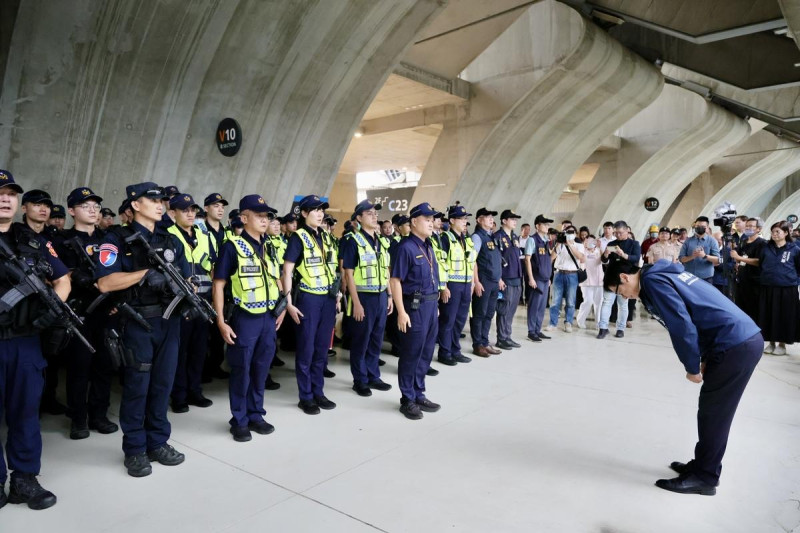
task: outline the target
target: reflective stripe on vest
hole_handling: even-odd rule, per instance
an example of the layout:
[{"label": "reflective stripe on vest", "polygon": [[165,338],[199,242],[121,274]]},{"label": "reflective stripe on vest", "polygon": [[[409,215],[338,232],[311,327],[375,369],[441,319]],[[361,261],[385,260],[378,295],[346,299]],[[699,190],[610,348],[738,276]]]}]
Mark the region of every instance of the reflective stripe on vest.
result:
[{"label": "reflective stripe on vest", "polygon": [[357,244],[359,261],[358,265],[354,270],[354,283],[358,292],[380,293],[386,290],[389,277],[389,255],[388,251],[389,243],[385,238],[375,235],[379,243],[379,247],[382,251],[376,256],[376,250],[360,232],[352,235]]},{"label": "reflective stripe on vest", "polygon": [[439,289],[442,290],[446,288],[448,279],[448,274],[446,266],[447,255],[440,245],[440,240],[443,236],[435,234],[431,236],[431,242],[437,262],[439,278]]},{"label": "reflective stripe on vest", "polygon": [[[231,290],[234,304],[253,314],[261,314],[274,307],[279,295],[277,280],[279,273],[279,267],[268,257],[263,258],[263,262],[257,257],[253,248],[245,239],[239,236],[234,236],[230,241],[234,243],[237,253],[237,267],[235,272],[231,277]],[[264,271],[265,265],[269,272]]]},{"label": "reflective stripe on vest", "polygon": [[286,242],[279,236],[270,236],[269,239],[276,251],[276,258],[279,265],[282,265],[284,261],[284,257],[287,246]]},{"label": "reflective stripe on vest", "polygon": [[168,232],[177,237],[182,244],[187,262],[191,265],[193,276],[197,278],[199,282],[197,293],[202,294],[210,293],[212,282],[210,275],[212,264],[210,258],[210,253],[211,243],[210,236],[198,227],[194,228],[197,242],[197,246],[192,248],[184,237],[182,232],[175,223],[167,229]]},{"label": "reflective stripe on vest", "polygon": [[475,253],[474,244],[470,238],[465,238],[466,253],[459,240],[450,230],[446,234],[450,241],[450,245],[446,263],[447,267],[448,280],[454,282],[465,283],[472,282],[475,259]]},{"label": "reflective stripe on vest", "polygon": [[300,238],[303,243],[303,261],[298,264],[296,268],[300,276],[299,289],[312,294],[326,294],[334,280],[334,273],[330,271],[330,266],[326,263],[325,250],[319,246],[315,239],[305,228],[300,228],[296,233]]}]

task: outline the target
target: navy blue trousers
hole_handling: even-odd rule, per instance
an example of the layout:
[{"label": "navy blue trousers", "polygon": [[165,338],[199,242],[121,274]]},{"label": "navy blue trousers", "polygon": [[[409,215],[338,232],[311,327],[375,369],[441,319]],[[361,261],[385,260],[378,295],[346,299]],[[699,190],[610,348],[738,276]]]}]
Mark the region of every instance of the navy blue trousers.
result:
[{"label": "navy blue trousers", "polygon": [[171,395],[174,403],[185,403],[188,396],[198,396],[202,394],[202,375],[208,349],[209,323],[202,318],[187,320],[181,317],[180,324],[180,340],[176,372]]},{"label": "navy blue trousers", "polygon": [[[171,426],[166,416],[177,364],[180,335],[180,317],[175,316],[167,320],[159,317],[147,319],[153,329],[149,333],[133,321],[128,321],[123,334],[123,343],[126,349],[131,350],[136,362],[133,366],[125,366],[120,413],[120,426],[123,432],[122,447],[125,455],[132,455],[159,448],[168,442],[171,432]],[[148,371],[141,367],[142,363],[153,365]]]},{"label": "navy blue trousers", "polygon": [[549,293],[550,280],[536,280],[537,289],[531,289],[530,296],[527,308],[527,313],[528,335],[539,335],[542,329]]},{"label": "navy blue trousers", "polygon": [[719,484],[722,467],[721,463],[726,449],[729,434],[733,419],[740,400],[752,374],[762,355],[764,344],[763,336],[759,333],[741,344],[726,351],[709,354],[706,358],[706,366],[699,398],[697,417],[698,431],[698,441],[695,448],[695,457],[689,464],[689,470],[705,482],[715,486]]},{"label": "navy blue trousers", "polygon": [[450,291],[450,298],[447,303],[440,303],[439,307],[438,354],[439,359],[447,359],[457,355],[462,355],[460,341],[460,336],[467,322],[471,300],[471,283],[448,282],[448,287]]},{"label": "navy blue trousers", "polygon": [[9,469],[16,472],[38,474],[41,466],[42,442],[39,419],[39,406],[44,385],[44,370],[47,364],[41,352],[39,335],[0,340],[0,421],[5,417],[8,429],[4,460],[0,452],[0,484],[4,484],[7,478],[6,460]]},{"label": "navy blue trousers", "polygon": [[72,338],[62,354],[65,360],[66,372],[66,394],[69,417],[77,423],[86,423],[87,419],[92,420],[106,417],[110,401],[111,384],[114,373],[110,358],[104,346],[105,318],[91,315],[80,330],[97,351],[92,355],[86,346],[76,338]]},{"label": "navy blue trousers", "polygon": [[481,280],[484,290],[481,296],[473,295],[472,300],[472,317],[470,320],[470,326],[473,344],[473,349],[481,346],[485,347],[489,345],[489,335],[496,308],[499,289],[498,282],[494,282]]},{"label": "navy blue trousers", "polygon": [[269,311],[262,314],[252,314],[237,307],[231,319],[231,326],[237,336],[234,345],[228,346],[227,355],[229,365],[231,369],[229,388],[230,407],[232,416],[230,426],[247,426],[249,422],[260,422],[266,413],[263,406],[265,382],[276,351],[277,336],[275,319]]},{"label": "navy blue trousers", "polygon": [[398,378],[399,386],[402,396],[412,401],[420,400],[425,398],[425,377],[431,363],[438,330],[437,301],[422,301],[418,310],[411,310],[409,304],[405,302],[405,309],[412,325],[407,328],[405,333],[399,331],[400,352],[398,366]]},{"label": "navy blue trousers", "polygon": [[311,400],[315,397],[323,396],[324,378],[323,373],[326,366],[336,314],[336,299],[325,294],[319,295],[298,291],[294,304],[304,315],[297,326],[296,373],[300,400]]},{"label": "navy blue trousers", "polygon": [[354,384],[366,385],[371,381],[380,380],[379,359],[387,317],[388,296],[386,291],[379,293],[358,292],[358,297],[364,309],[364,319],[359,322],[354,319],[350,320],[350,363]]}]

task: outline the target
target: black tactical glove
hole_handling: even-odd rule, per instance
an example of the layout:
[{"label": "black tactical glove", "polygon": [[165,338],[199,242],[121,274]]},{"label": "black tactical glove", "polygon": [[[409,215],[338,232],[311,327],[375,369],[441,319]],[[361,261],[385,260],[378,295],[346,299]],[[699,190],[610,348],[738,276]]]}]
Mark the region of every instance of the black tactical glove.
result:
[{"label": "black tactical glove", "polygon": [[157,269],[149,269],[147,273],[142,280],[142,284],[158,292],[165,292],[169,290],[170,286],[169,279]]},{"label": "black tactical glove", "polygon": [[78,288],[85,289],[94,286],[94,280],[92,276],[88,273],[81,270],[75,269],[72,273],[71,279],[72,285]]}]

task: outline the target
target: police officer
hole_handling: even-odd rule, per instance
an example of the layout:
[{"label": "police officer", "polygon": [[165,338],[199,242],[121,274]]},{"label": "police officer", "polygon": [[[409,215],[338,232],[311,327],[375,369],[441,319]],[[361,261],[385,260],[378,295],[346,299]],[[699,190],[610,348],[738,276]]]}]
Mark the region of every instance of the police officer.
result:
[{"label": "police officer", "polygon": [[[186,413],[190,405],[202,408],[208,408],[214,403],[203,395],[201,382],[208,342],[209,324],[202,316],[181,319],[179,354],[174,382],[171,393],[172,409],[174,413]],[[193,282],[197,284],[197,294],[211,302],[211,273],[218,258],[210,235],[194,225],[195,215],[200,209],[191,195],[183,193],[173,196],[170,202],[170,218],[175,219],[175,223],[167,229],[182,245],[186,260],[191,269]]]},{"label": "police officer", "polygon": [[697,414],[698,437],[693,460],[688,463],[674,462],[669,466],[680,475],[676,478],[657,480],[656,486],[673,492],[709,495],[715,494],[721,472],[721,462],[726,449],[729,432],[737,407],[746,386],[762,354],[764,341],[757,324],[715,288],[684,269],[682,265],[664,259],[641,269],[636,264],[626,261],[617,261],[609,264],[604,280],[604,288],[627,298],[640,298],[648,312],[668,329],[673,346],[687,373],[685,378],[694,383],[702,383]]},{"label": "police officer", "polygon": [[473,315],[470,321],[470,326],[473,345],[473,353],[481,357],[488,357],[502,352],[490,345],[488,337],[498,298],[498,291],[505,291],[505,284],[502,278],[502,258],[500,250],[491,233],[494,223],[494,217],[498,213],[483,207],[478,210],[476,214],[477,226],[471,237],[477,254],[473,285],[472,311]]},{"label": "police officer", "polygon": [[115,214],[113,210],[109,208],[102,208],[100,212],[100,216],[97,225],[98,229],[105,230],[114,225]]},{"label": "police officer", "polygon": [[164,197],[162,198],[163,212],[162,217],[158,224],[166,229],[173,225],[175,221],[170,210],[169,203],[171,199],[180,194],[181,194],[176,185],[170,185],[163,188]]},{"label": "police officer", "polygon": [[35,233],[42,233],[45,229],[48,223],[52,209],[54,205],[49,193],[45,191],[37,189],[32,189],[23,194],[21,203],[24,223],[28,225]]},{"label": "police officer", "polygon": [[[229,392],[231,414],[230,431],[236,442],[251,441],[251,431],[264,435],[274,432],[274,427],[264,420],[264,387],[276,346],[276,330],[283,320],[286,310],[280,311],[277,317],[273,313],[281,293],[280,270],[275,257],[266,252],[262,239],[275,212],[259,194],[244,196],[239,203],[240,216],[244,226],[243,234],[234,237],[223,245],[219,262],[214,273],[214,306],[218,316],[217,324],[224,340],[228,345],[228,361],[231,368]],[[230,281],[234,310],[228,323],[223,319],[224,287]]]},{"label": "police officer", "polygon": [[120,218],[120,226],[125,226],[133,221],[133,211],[129,200],[126,197],[122,202],[118,210],[118,214]]},{"label": "police officer", "polygon": [[123,435],[122,449],[125,455],[124,463],[129,475],[136,477],[148,476],[152,471],[150,460],[169,466],[179,465],[186,457],[168,444],[171,428],[167,415],[170,394],[177,366],[181,320],[178,312],[166,319],[162,316],[171,299],[168,278],[152,265],[143,245],[125,241],[138,232],[164,260],[172,263],[188,279],[192,273],[180,241],[157,224],[162,218],[164,192],[156,183],[146,182],[126,187],[126,193],[134,212],[134,221],[128,226],[108,233],[99,249],[97,285],[101,292],[124,291],[124,299],[151,325],[151,332],[132,320],[125,323],[121,334],[125,355],[124,379],[119,417]]},{"label": "police officer", "polygon": [[99,306],[89,313],[88,308],[100,295],[94,283],[97,255],[105,233],[96,227],[103,199],[87,187],[80,187],[71,191],[67,199],[67,206],[74,223],[73,227],[63,232],[53,241],[59,256],[71,273],[72,290],[68,301],[77,314],[84,317],[84,326],[81,332],[90,342],[97,352],[92,354],[84,344],[74,337],[59,356],[65,363],[68,413],[71,419],[70,438],[76,440],[88,438],[92,429],[104,434],[117,432],[118,426],[107,418],[113,372],[112,364],[108,353],[104,348],[104,336],[109,310],[108,306]]},{"label": "police officer", "polygon": [[[395,251],[401,240],[409,234],[410,222],[409,217],[403,214],[395,214],[392,218],[392,223],[396,230],[390,242],[390,257],[393,257]],[[391,349],[390,353],[395,356],[399,356],[400,350],[399,334],[397,318],[397,308],[395,307],[391,312],[387,318],[387,324],[385,329],[387,339],[391,345]]]},{"label": "police officer", "polygon": [[365,200],[356,205],[354,213],[361,229],[342,242],[342,260],[352,313],[350,352],[350,364],[353,377],[353,390],[361,397],[371,396],[371,389],[387,391],[392,387],[380,379],[379,358],[387,316],[393,307],[391,294],[388,290],[389,278],[389,241],[378,234],[377,216],[381,206]]},{"label": "police officer", "polygon": [[[338,260],[330,246],[326,245],[320,230],[325,210],[330,206],[316,195],[307,195],[298,203],[302,218],[302,225],[289,239],[284,257],[283,287],[289,294],[289,304],[287,310],[297,326],[296,373],[300,400],[298,405],[306,414],[315,415],[322,409],[334,409],[336,404],[324,396],[324,372],[340,296],[339,287],[341,282],[337,275]],[[296,295],[291,294],[295,266],[299,279]]]},{"label": "police officer", "polygon": [[[5,457],[11,474],[10,493],[6,497],[5,484],[9,474],[0,452],[0,508],[7,503],[27,503],[29,508],[39,510],[56,505],[56,496],[41,487],[37,479],[41,465],[42,441],[37,407],[42,394],[44,383],[43,371],[46,363],[41,351],[39,333],[41,329],[53,323],[55,319],[45,311],[36,295],[30,295],[0,314],[0,412],[4,413],[8,430],[5,449]],[[71,288],[68,272],[49,241],[23,224],[13,223],[19,204],[19,195],[24,191],[8,171],[0,170],[0,239],[29,264],[33,263],[51,283],[58,297],[66,301]],[[18,280],[10,278],[3,259],[0,263],[0,296],[4,296],[17,285]]]},{"label": "police officer", "polygon": [[[282,273],[284,259],[284,255],[286,248],[286,244],[281,237],[280,229],[281,225],[278,217],[273,216],[269,219],[264,246],[266,252],[278,266]],[[280,384],[272,378],[272,373],[270,372],[267,377],[265,385],[265,390],[276,390],[280,388]],[[270,367],[283,367],[285,363],[277,354],[277,344],[276,342],[274,353]],[[290,327],[290,322],[283,320],[280,325],[279,332],[286,328]]]},{"label": "police officer", "polygon": [[[332,216],[326,213],[323,218],[323,222],[320,227],[320,231],[324,242],[327,248],[333,250],[333,256],[337,258],[336,265],[336,271],[341,279],[341,268],[339,254],[339,240],[332,233],[332,229],[336,221]],[[332,329],[331,334],[331,340],[328,352],[328,358],[336,356],[336,352],[333,348],[333,342],[335,333]],[[323,373],[325,378],[330,378],[335,377],[335,373],[329,370],[326,360],[326,365]]]},{"label": "police officer", "polygon": [[525,251],[525,266],[527,274],[528,286],[532,289],[530,298],[527,304],[528,339],[534,342],[540,342],[551,337],[541,332],[549,293],[550,280],[553,270],[552,247],[548,232],[549,226],[554,220],[546,218],[542,213],[536,216],[534,224],[536,231],[527,241]]},{"label": "police officer", "polygon": [[423,417],[422,412],[437,412],[441,406],[426,398],[425,378],[431,363],[438,330],[437,303],[439,296],[438,264],[430,239],[433,232],[433,220],[441,215],[426,202],[413,207],[410,213],[410,235],[400,242],[391,257],[392,265],[390,288],[397,312],[400,346],[400,358],[398,366],[398,382],[402,394],[400,412],[408,419],[417,420]]},{"label": "police officer", "polygon": [[502,258],[502,271],[501,278],[505,285],[505,289],[497,303],[497,317],[496,321],[497,333],[496,348],[509,349],[522,347],[511,338],[513,320],[522,292],[522,268],[520,260],[523,254],[519,246],[519,237],[514,231],[518,222],[521,217],[508,208],[501,213],[501,227],[492,237],[499,247]]},{"label": "police officer", "polygon": [[447,215],[451,226],[442,239],[442,247],[447,275],[447,286],[448,290],[442,298],[439,306],[438,361],[450,367],[459,363],[468,363],[472,360],[461,352],[460,337],[467,320],[471,301],[473,277],[476,255],[472,239],[466,237],[467,217],[471,216],[462,205],[455,205],[450,207]]},{"label": "police officer", "polygon": [[63,205],[55,204],[51,207],[49,218],[44,230],[45,234],[52,237],[54,235],[58,232],[64,229],[66,218],[66,211]]},{"label": "police officer", "polygon": [[[214,251],[218,256],[226,237],[225,228],[222,223],[225,207],[229,204],[220,193],[212,193],[205,198],[203,203],[206,216],[205,225],[211,237],[211,243]],[[212,327],[209,336],[209,353],[204,365],[203,376],[203,382],[210,382],[212,378],[225,379],[230,375],[221,368],[224,358],[224,342],[217,327]]]}]

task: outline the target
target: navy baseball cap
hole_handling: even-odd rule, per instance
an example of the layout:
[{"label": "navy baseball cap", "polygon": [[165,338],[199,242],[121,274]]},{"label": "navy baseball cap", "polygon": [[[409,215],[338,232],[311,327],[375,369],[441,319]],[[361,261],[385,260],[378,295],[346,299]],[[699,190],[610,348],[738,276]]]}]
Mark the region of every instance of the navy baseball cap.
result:
[{"label": "navy baseball cap", "polygon": [[102,217],[106,217],[107,216],[114,218],[116,215],[112,209],[108,208],[102,208],[100,212]]},{"label": "navy baseball cap", "polygon": [[238,216],[240,211],[238,210],[240,209],[234,209],[230,211],[228,215],[229,220],[230,220]]},{"label": "navy baseball cap", "polygon": [[177,209],[181,210],[193,207],[199,210],[200,206],[196,203],[191,195],[187,194],[179,194],[172,197],[169,201],[169,205],[170,209]]},{"label": "navy baseball cap", "polygon": [[153,182],[145,182],[137,184],[126,186],[126,195],[128,200],[131,201],[137,200],[142,197],[147,197],[153,199],[161,199],[165,197],[163,189]]},{"label": "navy baseball cap", "polygon": [[174,185],[170,185],[163,188],[163,192],[164,194],[167,198],[171,198],[175,196],[176,195],[180,194],[178,187]]},{"label": "navy baseball cap", "polygon": [[399,213],[396,214],[391,217],[391,222],[396,225],[398,224],[398,219],[403,215]]},{"label": "navy baseball cap", "polygon": [[221,194],[217,193],[213,193],[205,197],[203,205],[206,206],[216,203],[220,203],[224,206],[229,205],[227,201],[223,198]]},{"label": "navy baseball cap", "polygon": [[486,208],[487,207],[482,207],[477,211],[476,216],[476,217],[487,216],[496,216],[498,213],[495,211],[491,211]]},{"label": "navy baseball cap", "polygon": [[365,199],[357,204],[354,210],[354,216],[359,215],[364,212],[374,208],[376,211],[380,211],[382,208],[381,204],[374,204]]},{"label": "navy baseball cap", "polygon": [[293,212],[289,212],[284,216],[280,218],[280,220],[281,224],[285,224],[291,222],[297,221],[297,217]]},{"label": "navy baseball cap", "polygon": [[440,213],[436,210],[429,204],[429,203],[425,202],[413,207],[410,212],[409,219],[411,219],[420,216],[438,216]]},{"label": "navy baseball cap", "polygon": [[468,214],[465,207],[461,205],[454,205],[449,207],[448,212],[448,218],[462,218],[472,216],[469,212]]},{"label": "navy baseball cap", "polygon": [[316,195],[309,195],[302,198],[298,204],[299,210],[312,210],[320,208],[323,209],[327,209],[329,206],[329,204]]},{"label": "navy baseball cap", "polygon": [[50,216],[50,218],[66,218],[66,211],[63,205],[56,204],[52,206]]},{"label": "navy baseball cap", "polygon": [[512,210],[507,210],[502,211],[501,216],[500,215],[501,220],[510,219],[521,219],[521,216],[517,214]]},{"label": "navy baseball cap", "polygon": [[243,227],[243,223],[240,217],[236,215],[231,222],[231,227],[234,228],[241,228]]},{"label": "navy baseball cap", "polygon": [[324,222],[331,226],[335,225],[337,223],[337,219],[336,219],[332,216],[330,214],[326,214],[324,217]]},{"label": "navy baseball cap", "polygon": [[122,202],[117,213],[121,215],[124,211],[125,211],[131,208],[130,200],[126,198]]},{"label": "navy baseball cap", "polygon": [[410,217],[402,214],[397,216],[397,222],[395,223],[398,227],[402,225],[410,222]]},{"label": "navy baseball cap", "polygon": [[251,194],[243,197],[239,202],[239,208],[240,212],[246,210],[262,213],[271,213],[274,215],[278,211],[268,206],[268,205],[261,195],[255,194]]},{"label": "navy baseball cap", "polygon": [[39,204],[43,204],[48,205],[52,210],[53,204],[51,197],[49,193],[43,190],[37,189],[33,189],[24,193],[22,197],[21,203],[24,204],[28,203]]},{"label": "navy baseball cap", "polygon": [[76,205],[81,204],[89,200],[93,200],[102,204],[103,198],[93,192],[89,187],[79,187],[70,192],[67,199],[67,206],[71,208]]},{"label": "navy baseball cap", "polygon": [[0,188],[5,187],[10,188],[20,194],[24,192],[23,188],[15,182],[13,175],[7,170],[0,169]]},{"label": "navy baseball cap", "polygon": [[546,218],[543,214],[538,214],[535,219],[534,224],[548,224],[553,223],[553,220],[551,219]]}]

